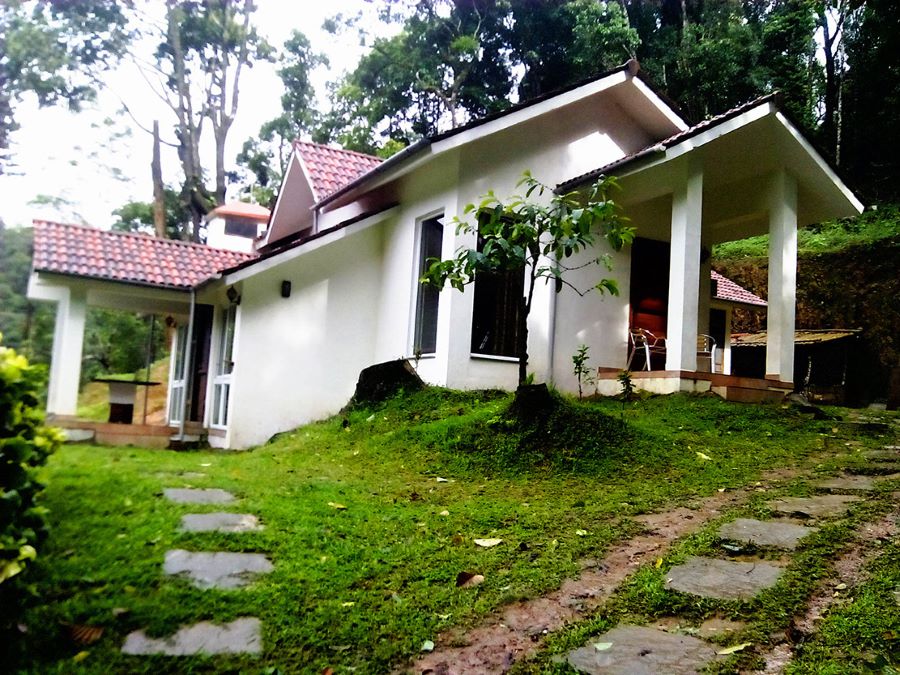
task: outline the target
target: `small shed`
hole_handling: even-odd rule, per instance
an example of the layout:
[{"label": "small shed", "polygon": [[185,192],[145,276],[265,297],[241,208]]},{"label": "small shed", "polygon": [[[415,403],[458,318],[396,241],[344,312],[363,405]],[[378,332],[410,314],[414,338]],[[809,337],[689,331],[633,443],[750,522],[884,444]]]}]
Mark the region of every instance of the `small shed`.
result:
[{"label": "small shed", "polygon": [[[854,404],[862,388],[860,380],[864,371],[862,362],[866,357],[861,345],[861,329],[805,329],[795,331],[794,342],[795,346],[794,375],[795,390],[807,394],[811,400],[839,404]],[[756,333],[738,333],[732,335],[732,371],[735,375],[749,377],[764,377],[767,331]]]}]

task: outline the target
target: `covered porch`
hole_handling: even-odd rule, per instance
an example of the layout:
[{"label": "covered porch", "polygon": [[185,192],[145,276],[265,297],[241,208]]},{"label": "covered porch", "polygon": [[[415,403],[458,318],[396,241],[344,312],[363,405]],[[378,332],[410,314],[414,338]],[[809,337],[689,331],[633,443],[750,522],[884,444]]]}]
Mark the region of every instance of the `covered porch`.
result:
[{"label": "covered porch", "polygon": [[[657,393],[712,391],[731,399],[752,400],[779,397],[793,389],[797,254],[797,227],[832,218],[856,215],[862,211],[862,205],[823,158],[779,109],[772,96],[742,106],[559,187],[569,190],[601,174],[617,176],[621,190],[616,197],[639,236],[632,247],[629,280],[627,325],[615,362],[600,363],[596,387],[600,394],[616,394],[622,389],[615,376],[629,366],[633,331],[648,331],[660,341],[649,369],[631,370],[635,387]],[[709,257],[714,244],[764,234],[769,234],[765,374],[762,378],[733,378],[726,353],[730,346],[730,313],[717,314],[716,290]],[[716,334],[721,359],[708,353],[710,334]]]},{"label": "covered porch", "polygon": [[[106,444],[163,447],[205,440],[209,432],[205,401],[213,384],[207,375],[213,329],[213,307],[198,302],[194,286],[222,269],[248,259],[248,255],[194,244],[139,235],[109,232],[81,226],[35,221],[34,258],[28,290],[29,299],[55,303],[56,312],[46,408],[49,422],[69,431],[69,437]],[[78,419],[78,399],[82,373],[82,356],[88,307],[164,316],[173,334],[164,423],[149,424],[138,414],[121,416],[117,421],[100,422]],[[116,390],[148,383],[124,381],[125,387],[110,384],[111,404]]]}]

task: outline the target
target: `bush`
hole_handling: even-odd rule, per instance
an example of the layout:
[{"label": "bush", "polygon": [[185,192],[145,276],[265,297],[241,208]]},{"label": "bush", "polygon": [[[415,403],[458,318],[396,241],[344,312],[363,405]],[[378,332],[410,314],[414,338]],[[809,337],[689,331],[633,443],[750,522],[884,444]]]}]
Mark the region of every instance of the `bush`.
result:
[{"label": "bush", "polygon": [[36,473],[59,444],[60,436],[56,430],[45,427],[38,394],[43,382],[43,369],[30,365],[25,357],[0,344],[0,607],[4,608],[0,616],[0,635],[16,621],[15,612],[18,576],[37,555],[37,550],[47,535],[45,511],[39,504],[39,497],[43,487],[36,479]]}]

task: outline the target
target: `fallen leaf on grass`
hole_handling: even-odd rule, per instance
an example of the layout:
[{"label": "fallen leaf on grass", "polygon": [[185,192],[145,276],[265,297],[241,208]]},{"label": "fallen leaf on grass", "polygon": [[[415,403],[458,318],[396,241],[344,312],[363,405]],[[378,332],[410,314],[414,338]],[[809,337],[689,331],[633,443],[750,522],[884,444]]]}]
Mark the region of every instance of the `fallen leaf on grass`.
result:
[{"label": "fallen leaf on grass", "polygon": [[613,642],[601,642],[593,644],[595,650],[600,651],[604,651],[608,650],[613,646]]},{"label": "fallen leaf on grass", "polygon": [[375,415],[374,413],[370,415],[370,416],[366,418],[366,422],[371,422],[375,420]]},{"label": "fallen leaf on grass", "polygon": [[328,502],[328,506],[329,506],[337,510],[346,510],[347,508],[348,507],[340,503],[332,502]]},{"label": "fallen leaf on grass", "polygon": [[104,631],[103,627],[75,624],[73,625],[68,625],[68,631],[71,638],[76,644],[83,645],[89,645],[98,641],[102,636]]},{"label": "fallen leaf on grass", "polygon": [[663,558],[657,558],[654,565],[656,569],[660,569],[662,566],[663,562]]},{"label": "fallen leaf on grass", "polygon": [[346,601],[348,602],[343,602],[341,606],[345,608],[353,607],[356,603],[353,601]]},{"label": "fallen leaf on grass", "polygon": [[697,451],[696,450],[696,454],[699,459],[706,461],[711,461],[711,457],[701,452]]},{"label": "fallen leaf on grass", "polygon": [[77,663],[85,660],[89,655],[89,651],[85,651],[79,652],[73,656],[72,660]]},{"label": "fallen leaf on grass", "polygon": [[503,539],[493,538],[489,538],[485,539],[475,539],[473,540],[476,545],[481,547],[488,548],[494,547],[502,543]]},{"label": "fallen leaf on grass", "polygon": [[575,531],[575,535],[582,537],[587,536],[588,532],[587,531],[582,529],[579,529]]},{"label": "fallen leaf on grass", "polygon": [[717,653],[719,655],[728,655],[733,654],[739,652],[752,645],[752,643],[743,643],[719,650]]},{"label": "fallen leaf on grass", "polygon": [[435,643],[431,640],[426,640],[422,643],[421,650],[423,652],[432,652],[435,647]]},{"label": "fallen leaf on grass", "polygon": [[482,583],[485,579],[484,575],[463,571],[458,574],[456,580],[456,587],[463,588],[473,587]]},{"label": "fallen leaf on grass", "polygon": [[447,483],[451,482],[447,479],[442,477],[436,477],[436,482],[441,483]]},{"label": "fallen leaf on grass", "polygon": [[450,515],[450,513],[448,510],[444,510],[439,513],[440,516],[445,516],[445,517]]}]

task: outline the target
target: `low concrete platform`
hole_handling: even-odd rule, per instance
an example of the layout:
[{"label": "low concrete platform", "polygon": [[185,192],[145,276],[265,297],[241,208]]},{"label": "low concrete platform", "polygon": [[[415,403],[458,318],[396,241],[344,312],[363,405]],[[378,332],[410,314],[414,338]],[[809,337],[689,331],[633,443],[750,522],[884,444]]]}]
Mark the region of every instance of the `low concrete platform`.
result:
[{"label": "low concrete platform", "polygon": [[567,662],[572,668],[581,673],[611,675],[694,675],[716,659],[716,651],[712,646],[697,638],[674,634],[652,628],[636,626],[619,626],[606,633],[591,639],[587,644],[567,654]]},{"label": "low concrete platform", "polygon": [[673,590],[709,598],[726,599],[748,599],[775,584],[783,572],[783,569],[763,562],[739,562],[697,557],[691,557],[683,564],[672,568],[667,575],[667,587]]},{"label": "low concrete platform", "polygon": [[124,654],[135,655],[165,655],[174,656],[232,654],[259,654],[262,650],[261,622],[258,618],[244,617],[226,624],[218,624],[204,622],[180,628],[175,634],[165,638],[150,638],[142,631],[135,631],[129,634],[121,650]]}]

